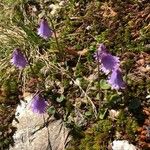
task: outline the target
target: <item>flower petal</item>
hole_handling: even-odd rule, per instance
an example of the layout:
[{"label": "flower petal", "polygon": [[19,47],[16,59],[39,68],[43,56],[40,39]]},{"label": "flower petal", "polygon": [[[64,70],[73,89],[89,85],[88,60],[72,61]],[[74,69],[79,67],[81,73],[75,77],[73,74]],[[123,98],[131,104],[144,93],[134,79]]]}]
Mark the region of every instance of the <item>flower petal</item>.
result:
[{"label": "flower petal", "polygon": [[32,111],[35,113],[41,114],[45,113],[47,105],[46,101],[45,100],[40,94],[36,94],[32,99],[31,106]]},{"label": "flower petal", "polygon": [[25,57],[19,48],[16,48],[13,53],[12,58],[10,62],[16,66],[17,67],[21,69],[26,67],[27,63],[28,65],[26,58]]},{"label": "flower petal", "polygon": [[40,23],[40,27],[38,29],[38,35],[45,39],[47,39],[51,37],[52,35],[52,29],[50,28],[46,19],[42,19]]},{"label": "flower petal", "polygon": [[108,83],[111,85],[112,89],[117,89],[115,90],[124,89],[125,88],[125,84],[122,77],[121,71],[118,69],[120,68],[113,70],[111,76],[109,78]]}]

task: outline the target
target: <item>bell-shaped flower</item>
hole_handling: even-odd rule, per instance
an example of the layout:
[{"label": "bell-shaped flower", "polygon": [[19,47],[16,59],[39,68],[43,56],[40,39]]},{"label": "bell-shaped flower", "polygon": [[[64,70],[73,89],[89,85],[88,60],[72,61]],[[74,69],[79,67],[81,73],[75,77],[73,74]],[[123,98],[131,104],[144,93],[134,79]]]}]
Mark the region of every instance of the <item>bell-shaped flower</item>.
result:
[{"label": "bell-shaped flower", "polygon": [[100,65],[102,71],[107,75],[109,73],[119,66],[120,60],[119,62],[119,57],[114,56],[108,53],[108,51],[104,45],[105,44],[100,44],[100,45],[97,51],[94,55],[95,59],[99,62],[101,63],[101,67]]},{"label": "bell-shaped flower", "polygon": [[25,57],[19,48],[16,48],[13,53],[12,56],[11,63],[17,67],[21,69],[26,67],[27,63],[28,65],[27,61]]},{"label": "bell-shaped flower", "polygon": [[112,71],[119,66],[120,60],[119,62],[119,57],[114,56],[108,53],[103,53],[101,56],[101,69],[106,75],[111,71]]},{"label": "bell-shaped flower", "polygon": [[111,75],[109,76],[108,83],[111,85],[112,89],[117,89],[115,90],[124,89],[125,88],[125,84],[122,77],[122,74],[119,68],[116,68],[116,69],[112,71]]},{"label": "bell-shaped flower", "polygon": [[46,19],[41,19],[40,25],[38,29],[38,35],[45,39],[49,39],[52,35],[52,29],[50,28]]},{"label": "bell-shaped flower", "polygon": [[42,114],[46,112],[47,104],[47,103],[43,97],[39,94],[35,94],[37,95],[33,96],[30,107],[31,107],[31,110],[35,113]]}]

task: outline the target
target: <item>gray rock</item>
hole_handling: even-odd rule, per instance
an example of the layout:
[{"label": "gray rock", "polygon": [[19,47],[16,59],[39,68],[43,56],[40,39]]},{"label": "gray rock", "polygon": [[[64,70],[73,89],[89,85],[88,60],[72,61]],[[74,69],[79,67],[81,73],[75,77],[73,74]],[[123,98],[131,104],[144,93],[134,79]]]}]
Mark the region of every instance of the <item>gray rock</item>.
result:
[{"label": "gray rock", "polygon": [[15,118],[12,124],[17,128],[17,130],[13,137],[15,143],[13,147],[10,147],[10,150],[64,150],[67,144],[71,139],[71,137],[69,134],[69,129],[65,127],[63,122],[60,118],[60,120],[55,120],[55,118],[51,117],[50,118],[47,114],[41,115],[34,114],[30,109],[29,107],[30,105],[30,101],[32,97],[32,95],[30,95],[26,97],[27,102],[21,101],[21,105],[18,106],[16,112],[16,120]]}]

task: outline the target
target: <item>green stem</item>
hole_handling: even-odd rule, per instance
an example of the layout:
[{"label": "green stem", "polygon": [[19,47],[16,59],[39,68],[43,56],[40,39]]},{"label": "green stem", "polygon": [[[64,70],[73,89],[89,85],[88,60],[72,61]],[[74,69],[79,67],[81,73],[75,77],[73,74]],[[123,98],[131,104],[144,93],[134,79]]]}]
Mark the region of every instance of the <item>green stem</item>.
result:
[{"label": "green stem", "polygon": [[59,44],[58,38],[56,32],[55,27],[53,21],[50,16],[48,17],[49,19],[53,30],[56,43],[58,49],[61,54],[63,54],[63,51],[60,45]]},{"label": "green stem", "polygon": [[24,53],[24,54],[28,63],[29,67],[30,67],[31,71],[38,80],[38,77],[36,73],[35,73],[29,60],[25,52]]},{"label": "green stem", "polygon": [[[100,85],[100,64],[98,60],[97,59],[97,64],[98,74],[98,85],[99,99],[99,109],[100,109],[102,102],[101,103],[102,97],[102,95]],[[98,51],[97,53],[97,57],[98,59]]]}]

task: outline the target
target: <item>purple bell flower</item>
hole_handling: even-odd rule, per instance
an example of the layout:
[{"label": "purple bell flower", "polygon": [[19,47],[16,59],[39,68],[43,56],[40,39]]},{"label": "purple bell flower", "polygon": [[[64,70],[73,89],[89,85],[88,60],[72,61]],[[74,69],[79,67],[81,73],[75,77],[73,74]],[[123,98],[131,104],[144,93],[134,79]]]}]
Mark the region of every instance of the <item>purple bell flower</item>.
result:
[{"label": "purple bell flower", "polygon": [[97,51],[94,55],[95,59],[101,63],[101,69],[106,75],[111,71],[112,71],[119,66],[120,60],[119,62],[119,57],[114,56],[108,53],[108,51],[104,45],[105,44],[100,44],[100,45]]},{"label": "purple bell flower", "polygon": [[52,35],[52,29],[50,28],[46,19],[41,19],[40,26],[38,29],[38,35],[45,39],[47,39],[51,37]]},{"label": "purple bell flower", "polygon": [[120,63],[119,58],[120,57],[112,56],[111,54],[107,53],[103,53],[101,56],[101,69],[106,75],[111,71],[112,71],[119,66],[119,61]]},{"label": "purple bell flower", "polygon": [[119,68],[114,70],[113,69],[111,76],[109,78],[108,83],[111,85],[112,89],[117,89],[115,90],[124,89],[125,88],[125,84],[122,77],[122,74]]},{"label": "purple bell flower", "polygon": [[47,107],[47,103],[43,97],[39,94],[37,94],[32,98],[31,105],[31,110],[35,113],[41,114],[45,113]]},{"label": "purple bell flower", "polygon": [[12,56],[11,63],[15,65],[17,67],[21,69],[26,67],[27,63],[28,65],[26,58],[25,57],[19,48],[16,48],[13,53]]}]

